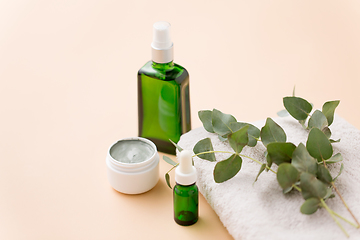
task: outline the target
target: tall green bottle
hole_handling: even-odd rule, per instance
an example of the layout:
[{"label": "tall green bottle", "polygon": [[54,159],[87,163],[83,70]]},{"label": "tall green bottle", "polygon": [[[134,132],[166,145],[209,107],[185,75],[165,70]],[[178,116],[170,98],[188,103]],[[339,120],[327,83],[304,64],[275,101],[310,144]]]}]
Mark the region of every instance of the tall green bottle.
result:
[{"label": "tall green bottle", "polygon": [[191,129],[189,90],[189,74],[185,68],[173,62],[173,44],[170,37],[170,24],[166,22],[156,22],[153,26],[152,60],[146,63],[138,72],[138,118],[139,136],[149,139],[155,143],[159,151],[167,153],[175,154],[175,148],[169,139],[176,143],[179,141],[181,135]]}]

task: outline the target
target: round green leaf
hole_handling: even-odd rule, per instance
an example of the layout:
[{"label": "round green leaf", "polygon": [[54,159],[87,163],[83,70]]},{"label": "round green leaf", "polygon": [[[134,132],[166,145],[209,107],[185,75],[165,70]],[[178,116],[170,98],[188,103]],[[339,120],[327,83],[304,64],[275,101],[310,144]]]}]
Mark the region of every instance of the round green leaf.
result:
[{"label": "round green leaf", "polygon": [[331,144],[329,140],[326,136],[321,130],[317,128],[314,128],[310,131],[306,145],[306,147],[311,156],[312,156],[320,161],[328,159],[332,156],[333,153],[333,149]]},{"label": "round green leaf", "polygon": [[342,153],[338,153],[334,155],[329,159],[325,160],[326,163],[329,164],[335,163],[339,162],[343,160],[343,158],[341,154]]},{"label": "round green leaf", "polygon": [[247,145],[248,141],[248,133],[247,133],[249,126],[247,125],[235,132],[228,135],[228,138],[230,146],[231,146],[236,153],[240,153],[242,151],[243,147]]},{"label": "round green leaf", "polygon": [[318,199],[324,198],[327,194],[327,186],[323,182],[319,180],[312,174],[305,172],[303,172],[300,176],[300,186],[302,190],[302,195],[304,199],[308,199],[313,197],[316,198],[320,198]]},{"label": "round green leaf", "polygon": [[305,120],[308,116],[312,109],[312,107],[310,103],[304,99],[303,98],[295,97],[284,97],[283,99],[283,103],[286,109],[290,114],[292,116],[296,119],[299,120]]},{"label": "round green leaf", "polygon": [[275,142],[286,142],[286,135],[283,129],[275,122],[270,118],[267,118],[265,126],[261,129],[260,135],[261,137],[261,141],[263,142],[264,146],[266,146],[270,143]]},{"label": "round green leaf", "polygon": [[176,147],[179,152],[183,151],[183,149],[177,144],[170,139],[168,140]]},{"label": "round green leaf", "polygon": [[332,124],[335,110],[338,105],[339,105],[340,101],[339,100],[335,101],[329,101],[323,104],[322,111],[325,116],[326,116],[328,123],[329,127]]},{"label": "round green leaf", "polygon": [[222,136],[226,135],[232,132],[232,130],[230,127],[230,123],[233,122],[237,122],[235,118],[231,115],[229,114],[225,114],[220,111],[216,109],[213,109],[212,116],[212,124],[214,132]]},{"label": "round green leaf", "polygon": [[297,182],[299,177],[299,173],[297,169],[292,165],[289,163],[282,163],[281,165],[280,163],[277,173],[277,179],[279,184],[282,188],[284,190],[290,188]]},{"label": "round green leaf", "polygon": [[278,165],[285,162],[291,162],[292,156],[293,153],[296,147],[294,144],[290,143],[289,143],[278,142],[268,143],[267,148],[268,156],[270,157],[271,161]]},{"label": "round green leaf", "polygon": [[234,154],[232,156],[225,160],[218,162],[215,166],[213,174],[214,174],[214,179],[216,183],[220,183],[228,180],[232,178],[240,171],[242,163],[242,159],[238,155]]},{"label": "round green leaf", "polygon": [[263,171],[265,170],[266,166],[266,164],[262,164],[257,175],[255,180],[254,183],[258,180],[258,178]]},{"label": "round green leaf", "polygon": [[260,130],[252,124],[240,122],[233,122],[235,123],[230,123],[230,127],[234,133],[245,126],[249,126],[247,133],[248,133],[248,146],[252,147],[256,146],[258,140],[257,140],[260,136]]},{"label": "round green leaf", "polygon": [[208,110],[201,110],[203,111],[199,111],[198,114],[199,118],[203,124],[203,126],[208,132],[213,133],[214,133],[214,130],[212,124],[212,111]]},{"label": "round green leaf", "polygon": [[328,184],[332,182],[332,180],[333,180],[331,175],[328,169],[323,165],[318,165],[317,178],[322,181]]},{"label": "round green leaf", "polygon": [[331,135],[332,134],[330,129],[328,128],[330,127],[324,127],[322,130],[327,138],[330,139]]},{"label": "round green leaf", "polygon": [[321,203],[319,199],[315,198],[308,198],[303,204],[300,209],[300,211],[304,214],[310,215],[316,212],[319,207],[320,203]]},{"label": "round green leaf", "polygon": [[316,159],[313,158],[308,152],[305,146],[301,143],[299,145],[294,151],[292,155],[292,159],[291,164],[295,167],[301,172],[307,172],[316,175],[318,165]]},{"label": "round green leaf", "polygon": [[164,155],[163,158],[163,160],[167,162],[169,164],[173,166],[175,166],[179,163],[177,163],[170,158]]},{"label": "round green leaf", "polygon": [[328,122],[326,117],[325,116],[321,111],[317,110],[312,114],[312,115],[310,119],[309,118],[308,126],[310,129],[313,128],[317,128],[321,130],[328,126]]},{"label": "round green leaf", "polygon": [[167,172],[165,175],[166,182],[169,188],[172,189],[170,182],[170,176]]},{"label": "round green leaf", "polygon": [[211,161],[215,161],[215,154],[213,153],[208,153],[200,154],[198,153],[213,151],[213,146],[210,138],[206,138],[201,140],[194,146],[193,151],[195,154],[199,154],[198,157],[203,159]]},{"label": "round green leaf", "polygon": [[342,163],[338,174],[333,180],[334,181],[340,176],[344,168],[344,166]]}]

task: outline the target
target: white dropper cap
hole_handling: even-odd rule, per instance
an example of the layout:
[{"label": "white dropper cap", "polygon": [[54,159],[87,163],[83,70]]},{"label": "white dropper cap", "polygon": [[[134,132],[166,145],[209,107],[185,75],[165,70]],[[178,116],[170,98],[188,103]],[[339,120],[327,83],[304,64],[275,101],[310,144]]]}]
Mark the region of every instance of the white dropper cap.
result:
[{"label": "white dropper cap", "polygon": [[178,158],[179,162],[179,166],[175,169],[175,179],[176,183],[180,184],[185,186],[194,184],[196,182],[197,178],[196,169],[192,164],[192,156],[191,152],[187,150],[182,150],[184,151],[181,151]]},{"label": "white dropper cap", "polygon": [[154,23],[153,28],[153,41],[151,45],[152,51],[152,60],[157,63],[167,63],[173,61],[173,44],[171,38],[170,32],[171,26],[169,23],[164,21],[162,21]]}]

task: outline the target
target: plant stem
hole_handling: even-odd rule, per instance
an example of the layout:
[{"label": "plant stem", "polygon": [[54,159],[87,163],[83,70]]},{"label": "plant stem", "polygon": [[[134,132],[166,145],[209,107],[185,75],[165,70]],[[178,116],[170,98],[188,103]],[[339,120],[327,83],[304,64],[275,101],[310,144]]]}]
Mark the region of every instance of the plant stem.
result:
[{"label": "plant stem", "polygon": [[355,227],[355,228],[359,228],[360,227],[355,224],[356,223],[351,222],[347,219],[343,217],[337,213],[330,209],[335,216],[341,219],[351,225]]},{"label": "plant stem", "polygon": [[293,189],[294,187],[297,191],[302,192],[301,188],[300,188],[294,184],[293,185]]},{"label": "plant stem", "polygon": [[[331,182],[331,184],[335,191],[338,195],[343,203],[345,207],[348,211],[355,221],[357,225],[357,229],[358,228],[360,227],[360,224],[357,219],[352,212],[348,206],[340,193],[336,187],[334,183],[335,182]],[[322,159],[322,163],[323,162],[326,169],[328,169],[328,168],[324,159]]]},{"label": "plant stem", "polygon": [[167,173],[167,174],[171,171],[180,164],[178,163],[172,167]]},{"label": "plant stem", "polygon": [[323,199],[320,199],[321,202],[324,207],[328,212],[336,223],[344,233],[346,236],[347,237],[349,238],[349,236],[345,229],[343,227],[336,218],[333,212],[332,211],[327,205]]},{"label": "plant stem", "polygon": [[[239,154],[239,156],[245,157],[261,165],[264,164],[259,161],[255,159],[245,155]],[[270,170],[271,171],[276,174],[277,172],[273,170],[266,165],[266,168]]]},{"label": "plant stem", "polygon": [[208,151],[206,152],[202,152],[194,155],[191,157],[195,157],[199,155],[211,153],[225,153],[234,154],[234,152],[224,151]]},{"label": "plant stem", "polygon": [[357,224],[356,228],[359,228],[360,226],[359,222],[358,221],[348,206],[340,193],[336,187],[334,183],[335,182],[331,182],[332,185],[334,189],[339,196],[344,205],[353,218]]}]

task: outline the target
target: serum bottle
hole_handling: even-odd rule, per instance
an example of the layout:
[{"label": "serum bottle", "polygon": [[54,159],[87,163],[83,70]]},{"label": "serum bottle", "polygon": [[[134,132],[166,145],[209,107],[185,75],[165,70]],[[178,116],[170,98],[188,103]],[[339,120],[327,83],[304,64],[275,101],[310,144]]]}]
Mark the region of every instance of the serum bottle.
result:
[{"label": "serum bottle", "polygon": [[152,51],[152,60],[146,63],[138,72],[138,118],[139,136],[149,139],[155,143],[159,151],[167,153],[175,154],[175,148],[169,139],[176,143],[179,141],[181,135],[191,129],[189,90],[189,74],[185,68],[173,62],[173,44],[170,35],[170,24],[166,22],[156,22],[153,26],[153,41],[151,45]]},{"label": "serum bottle", "polygon": [[192,159],[191,152],[187,150],[180,151],[179,160],[179,165],[175,171],[175,178],[176,184],[173,191],[174,209],[174,221],[180,225],[186,226],[194,224],[198,221],[198,189],[195,183],[197,178],[196,170],[192,163]]}]

